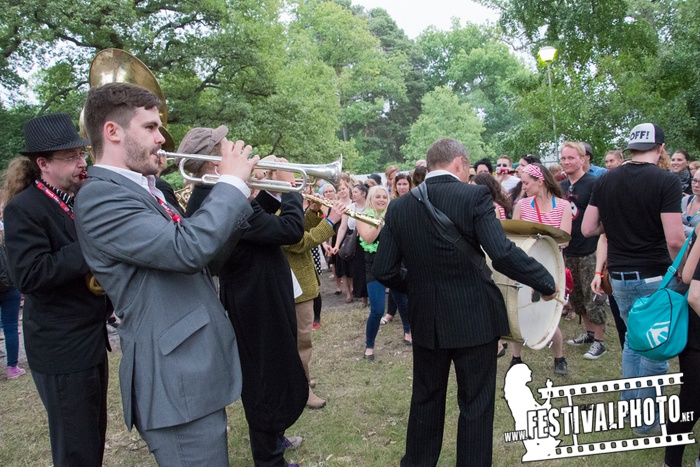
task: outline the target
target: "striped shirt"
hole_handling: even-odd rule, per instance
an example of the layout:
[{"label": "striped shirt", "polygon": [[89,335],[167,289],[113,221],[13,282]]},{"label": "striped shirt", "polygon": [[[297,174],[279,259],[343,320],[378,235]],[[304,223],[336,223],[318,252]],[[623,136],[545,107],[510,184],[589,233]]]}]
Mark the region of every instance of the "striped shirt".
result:
[{"label": "striped shirt", "polygon": [[504,208],[499,204],[495,202],[493,204],[495,208],[498,215],[497,216],[499,220],[503,220],[507,219],[506,212]]},{"label": "striped shirt", "polygon": [[564,200],[556,201],[555,197],[551,197],[552,208],[550,212],[545,212],[540,209],[539,216],[535,205],[535,197],[529,197],[521,200],[520,205],[521,220],[539,223],[559,228],[562,220],[564,209],[571,209],[569,201]]}]

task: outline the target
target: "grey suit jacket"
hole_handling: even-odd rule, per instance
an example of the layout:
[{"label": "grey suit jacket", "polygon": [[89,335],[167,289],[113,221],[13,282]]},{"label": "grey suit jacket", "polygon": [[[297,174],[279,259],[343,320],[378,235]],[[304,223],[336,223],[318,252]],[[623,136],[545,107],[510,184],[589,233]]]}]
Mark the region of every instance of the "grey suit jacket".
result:
[{"label": "grey suit jacket", "polygon": [[183,424],[219,410],[237,399],[241,390],[241,371],[235,335],[205,268],[224,244],[232,244],[240,235],[252,210],[246,198],[233,186],[219,182],[195,216],[176,224],[152,196],[136,183],[110,170],[98,167],[89,167],[87,180],[77,196],[75,207],[77,233],[87,263],[113,302],[116,313],[122,320],[119,330],[123,355],[120,368],[120,381],[125,422],[130,429],[133,423],[140,429],[151,429]]}]

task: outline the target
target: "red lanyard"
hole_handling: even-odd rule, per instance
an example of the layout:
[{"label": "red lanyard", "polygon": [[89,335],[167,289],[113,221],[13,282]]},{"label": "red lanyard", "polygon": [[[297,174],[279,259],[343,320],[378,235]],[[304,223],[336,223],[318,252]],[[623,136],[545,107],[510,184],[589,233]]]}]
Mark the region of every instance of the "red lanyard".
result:
[{"label": "red lanyard", "polygon": [[35,180],[35,185],[48,196],[56,202],[66,213],[71,219],[74,219],[74,215],[71,208],[55,193],[38,180]]},{"label": "red lanyard", "polygon": [[[540,210],[536,200],[536,196],[535,196],[532,203],[536,209],[539,222],[539,223],[543,224],[543,223]],[[552,208],[554,209],[556,206],[554,196],[552,196]]]},{"label": "red lanyard", "polygon": [[175,223],[180,223],[182,219],[180,215],[169,207],[167,203],[162,200],[158,197],[154,195],[154,196],[162,207],[166,210],[167,213],[170,217]]}]

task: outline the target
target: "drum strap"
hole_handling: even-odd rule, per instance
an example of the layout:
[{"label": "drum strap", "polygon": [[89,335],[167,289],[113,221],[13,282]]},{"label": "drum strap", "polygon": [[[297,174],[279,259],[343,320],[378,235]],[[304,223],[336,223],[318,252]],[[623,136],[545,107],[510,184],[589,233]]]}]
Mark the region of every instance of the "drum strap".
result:
[{"label": "drum strap", "polygon": [[[426,183],[423,183],[411,190],[411,194],[425,207],[431,220],[441,236],[462,252],[482,273],[488,280],[492,280],[492,274],[486,263],[484,256],[475,250],[463,237],[449,217],[433,205],[429,200]],[[475,258],[479,258],[478,263]]]}]

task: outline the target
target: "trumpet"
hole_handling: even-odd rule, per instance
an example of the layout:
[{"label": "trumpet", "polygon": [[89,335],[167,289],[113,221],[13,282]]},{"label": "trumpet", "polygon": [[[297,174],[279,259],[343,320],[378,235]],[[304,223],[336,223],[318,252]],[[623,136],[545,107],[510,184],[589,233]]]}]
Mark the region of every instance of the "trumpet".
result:
[{"label": "trumpet", "polygon": [[[374,227],[379,227],[383,222],[383,218],[378,219],[351,209],[345,208],[344,214],[349,216],[359,221],[370,225]],[[320,204],[329,207],[333,207],[334,203],[333,201],[314,195],[302,193],[303,198],[307,199],[308,201]]]},{"label": "trumpet", "polygon": [[[342,169],[342,155],[335,161],[328,164],[301,164],[263,161],[256,163],[256,169],[284,171],[301,174],[299,181],[293,185],[287,182],[265,179],[260,181],[256,180],[248,180],[248,186],[254,189],[282,192],[302,192],[309,183],[309,176],[323,178],[335,186],[339,182]],[[176,153],[160,150],[157,155],[172,159],[179,160],[178,165],[181,176],[186,180],[193,183],[214,184],[218,181],[219,174],[204,174],[201,178],[194,177],[187,173],[183,166],[188,159],[217,162],[221,160],[221,156]]]}]

